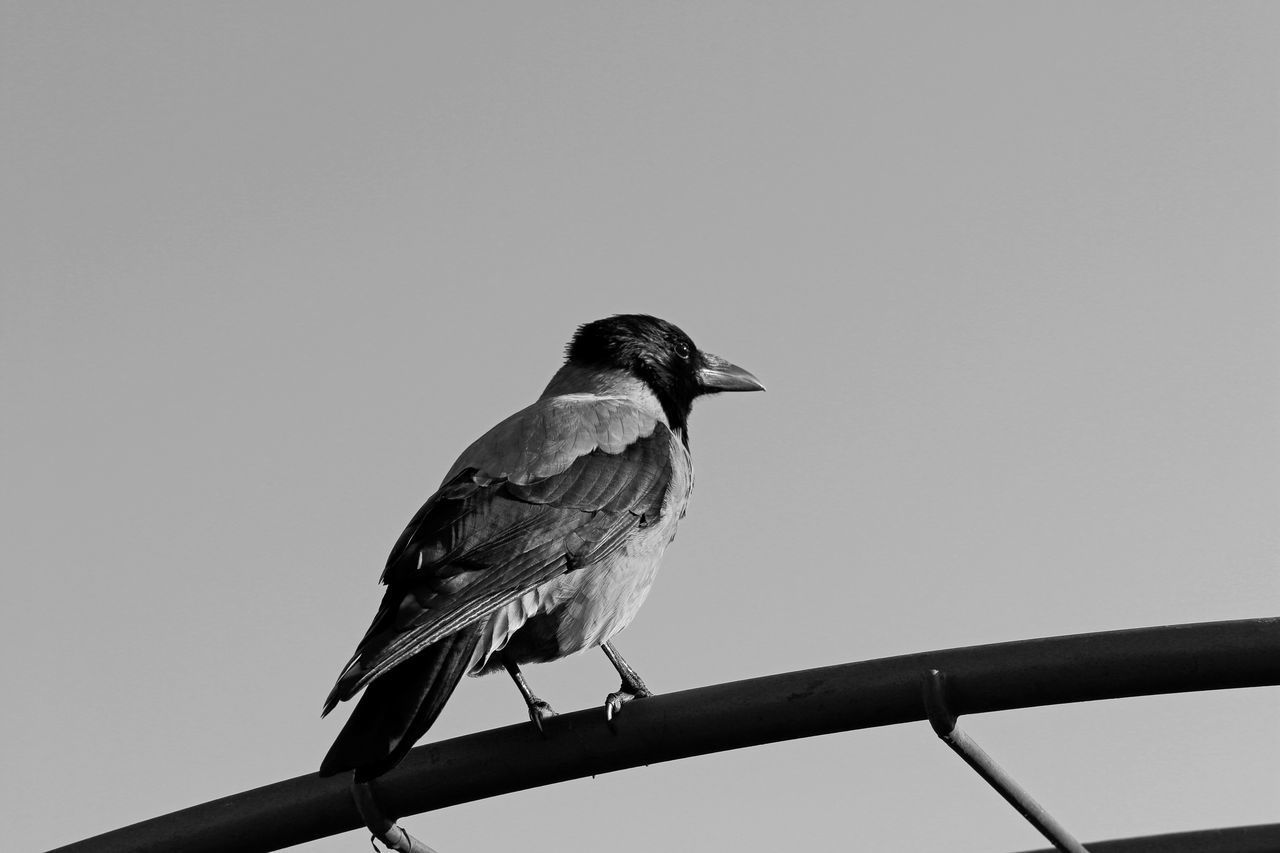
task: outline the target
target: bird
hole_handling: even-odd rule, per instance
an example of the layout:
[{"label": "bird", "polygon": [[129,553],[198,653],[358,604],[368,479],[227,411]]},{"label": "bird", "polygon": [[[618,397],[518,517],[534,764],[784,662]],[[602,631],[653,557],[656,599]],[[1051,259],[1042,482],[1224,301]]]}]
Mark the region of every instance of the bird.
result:
[{"label": "bird", "polygon": [[481,675],[505,669],[513,679],[539,732],[555,711],[529,688],[520,665],[552,661],[600,646],[621,677],[621,687],[606,698],[605,714],[611,725],[626,702],[653,695],[639,674],[624,660],[610,640],[636,616],[687,507],[693,485],[688,419],[695,399],[713,393],[765,390],[752,373],[695,345],[676,325],[646,314],[620,314],[580,325],[565,348],[565,359],[537,400],[494,426],[464,450],[394,544],[380,580],[387,588],[372,622],[324,703],[322,716],[364,691],[321,764],[320,777],[352,771],[354,784],[367,783],[395,767],[433,723],[465,674]]}]

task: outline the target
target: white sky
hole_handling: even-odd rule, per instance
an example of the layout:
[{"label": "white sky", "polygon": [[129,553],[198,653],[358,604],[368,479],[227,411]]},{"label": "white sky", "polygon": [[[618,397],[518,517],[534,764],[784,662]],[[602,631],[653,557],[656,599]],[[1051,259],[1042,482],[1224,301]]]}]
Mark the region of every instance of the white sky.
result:
[{"label": "white sky", "polygon": [[[1247,3],[131,4],[0,4],[0,535],[8,568],[0,608],[7,847],[37,850],[314,769],[341,723],[317,717],[321,701],[374,610],[385,551],[464,445],[540,391],[576,324],[618,311],[654,312],[760,376],[770,393],[705,400],[691,422],[699,486],[650,601],[618,646],[659,692],[838,662],[1008,639],[1280,613],[1280,5]],[[442,851],[648,849],[1016,851],[1040,839],[921,724],[778,745],[614,774],[406,819],[409,829]],[[966,718],[963,725],[1083,840],[1277,820],[1280,692],[1275,689],[1122,701]],[[439,739],[523,720],[524,707],[505,677],[466,681],[429,737]],[[599,704],[617,681],[602,654],[529,670],[534,688],[561,711]],[[302,847],[310,853],[366,849],[363,833]]]}]

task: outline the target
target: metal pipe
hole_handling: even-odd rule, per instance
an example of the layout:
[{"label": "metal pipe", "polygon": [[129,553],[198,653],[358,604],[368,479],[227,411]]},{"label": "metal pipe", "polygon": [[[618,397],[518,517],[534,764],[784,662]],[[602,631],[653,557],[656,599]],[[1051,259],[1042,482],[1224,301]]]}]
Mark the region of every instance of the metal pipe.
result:
[{"label": "metal pipe", "polygon": [[[1267,618],[1085,634],[922,653],[775,675],[656,696],[630,704],[615,734],[596,707],[548,720],[546,738],[526,723],[416,747],[399,767],[378,780],[379,799],[387,813],[404,816],[520,790],[642,765],[803,737],[923,720],[919,678],[929,668],[947,672],[955,682],[948,698],[954,714],[968,714],[1111,698],[1280,684],[1280,618]],[[309,774],[182,810],[60,848],[58,853],[144,853],[237,851],[263,853],[362,827],[345,777],[322,779]]]}]

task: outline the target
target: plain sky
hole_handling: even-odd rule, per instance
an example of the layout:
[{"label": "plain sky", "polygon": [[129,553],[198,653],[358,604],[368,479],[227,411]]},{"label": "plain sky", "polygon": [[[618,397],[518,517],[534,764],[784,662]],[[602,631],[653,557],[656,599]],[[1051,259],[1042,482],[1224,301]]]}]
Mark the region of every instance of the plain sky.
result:
[{"label": "plain sky", "polygon": [[[374,611],[382,561],[402,527],[467,442],[538,394],[577,324],[619,311],[656,313],[762,378],[770,392],[700,401],[691,424],[698,489],[651,598],[618,646],[658,692],[926,649],[1120,628],[1277,614],[1280,585],[1280,5],[1267,3],[4,3],[0,7],[0,509],[5,847],[42,849],[316,768],[342,718],[319,719],[320,703]],[[777,745],[611,774],[405,819],[410,830],[439,850],[1018,850],[1042,841],[920,723]],[[1278,820],[1280,813],[1280,691],[1268,689],[1105,702],[966,718],[965,726],[1083,840]],[[524,707],[505,677],[465,681],[428,738],[441,739],[523,720]],[[561,711],[597,705],[618,682],[601,654],[528,670],[535,689]],[[311,853],[368,849],[362,832],[302,847]]]}]

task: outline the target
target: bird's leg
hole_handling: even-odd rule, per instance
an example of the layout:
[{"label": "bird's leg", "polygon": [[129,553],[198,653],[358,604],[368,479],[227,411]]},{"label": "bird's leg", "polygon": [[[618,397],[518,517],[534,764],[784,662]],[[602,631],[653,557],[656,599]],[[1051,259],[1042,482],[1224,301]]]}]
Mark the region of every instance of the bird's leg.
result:
[{"label": "bird's leg", "polygon": [[621,656],[610,642],[605,642],[601,648],[621,677],[621,688],[607,697],[605,705],[606,719],[611,725],[614,717],[625,703],[637,698],[645,698],[653,695],[639,675]]},{"label": "bird's leg", "polygon": [[545,735],[544,726],[544,721],[557,715],[547,702],[536,697],[528,685],[517,663],[505,651],[502,655],[503,664],[515,683],[527,705],[529,717],[540,733]]}]

